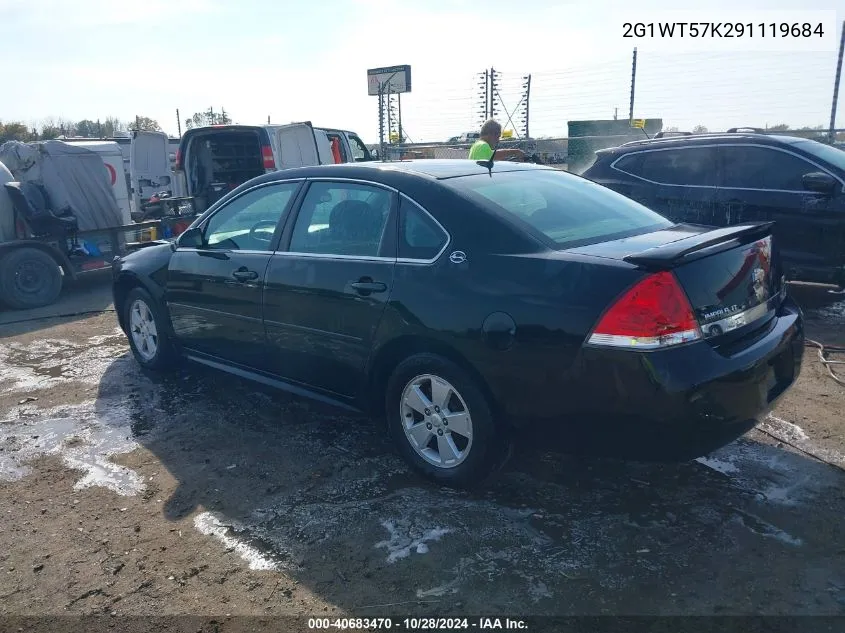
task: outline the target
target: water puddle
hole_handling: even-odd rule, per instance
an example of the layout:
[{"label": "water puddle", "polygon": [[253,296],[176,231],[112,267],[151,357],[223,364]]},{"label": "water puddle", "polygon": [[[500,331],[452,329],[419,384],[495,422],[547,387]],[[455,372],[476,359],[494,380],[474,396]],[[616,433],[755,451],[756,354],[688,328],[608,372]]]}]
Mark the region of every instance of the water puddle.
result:
[{"label": "water puddle", "polygon": [[[829,465],[792,451],[753,441],[746,438],[742,438],[696,461],[700,464],[723,475],[742,488],[754,493],[761,502],[790,506],[810,502],[830,489],[838,486],[838,473]],[[770,417],[760,425],[763,429],[772,429],[774,434],[820,457],[827,451],[809,445],[806,433],[798,426],[779,419]],[[837,455],[825,455],[835,459]]]},{"label": "water puddle", "polygon": [[412,551],[418,554],[425,554],[429,552],[428,543],[438,541],[452,530],[438,527],[423,529],[400,522],[398,526],[395,521],[383,521],[382,526],[389,532],[389,539],[381,541],[375,544],[375,548],[384,548],[388,551],[387,562],[393,563],[400,559],[407,558]]},{"label": "water puddle", "polygon": [[732,518],[732,521],[744,527],[755,534],[768,538],[772,538],[789,545],[796,546],[804,545],[802,539],[794,537],[777,527],[749,513],[737,511]]},{"label": "water puddle", "polygon": [[770,414],[758,427],[779,440],[796,446],[808,454],[820,460],[845,467],[845,455],[833,450],[817,446],[800,426]]},{"label": "water puddle", "polygon": [[115,334],[96,336],[78,343],[60,339],[42,339],[25,345],[18,343],[0,344],[0,393],[27,392],[48,388],[56,384],[67,381],[75,381],[90,384],[97,384],[111,363],[126,352],[125,337]]},{"label": "water puddle", "polygon": [[49,410],[28,409],[15,411],[0,424],[0,479],[8,481],[20,480],[31,472],[29,462],[44,456],[59,456],[67,467],[84,473],[73,487],[77,490],[95,486],[107,488],[120,495],[129,496],[142,492],[145,488],[141,477],[134,471],[110,461],[112,456],[131,452],[139,446],[132,436],[130,414],[119,406],[107,408],[88,402],[80,405],[59,407]]},{"label": "water puddle", "polygon": [[246,562],[251,570],[278,570],[282,568],[282,562],[274,552],[272,547],[258,538],[252,536],[247,528],[232,521],[226,521],[209,512],[203,512],[195,517],[194,526],[201,533],[208,536],[213,536],[225,546],[227,551],[233,551]]},{"label": "water puddle", "polygon": [[832,304],[815,309],[813,316],[832,323],[845,323],[845,299]]}]

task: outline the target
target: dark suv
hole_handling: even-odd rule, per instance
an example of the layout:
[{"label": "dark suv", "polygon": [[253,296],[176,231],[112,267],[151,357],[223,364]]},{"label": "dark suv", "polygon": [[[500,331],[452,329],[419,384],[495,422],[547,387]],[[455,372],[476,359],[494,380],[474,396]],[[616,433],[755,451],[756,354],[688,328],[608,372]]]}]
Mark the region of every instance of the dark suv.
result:
[{"label": "dark suv", "polygon": [[845,151],[819,142],[795,137],[759,134],[725,133],[634,141],[615,148],[598,150],[596,162],[582,175],[639,202],[676,222],[720,226],[759,221],[775,221],[774,233],[780,244],[787,278],[845,286]]}]

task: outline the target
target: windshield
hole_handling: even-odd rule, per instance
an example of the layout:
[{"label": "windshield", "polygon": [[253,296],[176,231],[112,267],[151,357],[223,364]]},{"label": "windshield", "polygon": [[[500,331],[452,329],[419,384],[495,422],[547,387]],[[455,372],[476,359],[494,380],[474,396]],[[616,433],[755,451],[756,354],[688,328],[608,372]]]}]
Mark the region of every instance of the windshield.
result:
[{"label": "windshield", "polygon": [[793,145],[812,155],[831,164],[840,170],[845,171],[845,151],[829,145],[809,140],[796,141]]},{"label": "windshield", "polygon": [[527,170],[495,173],[495,167],[492,176],[485,174],[449,179],[447,183],[482,205],[519,223],[526,229],[557,248],[569,248],[641,234],[669,227],[673,223],[636,202],[596,183],[555,170]]}]

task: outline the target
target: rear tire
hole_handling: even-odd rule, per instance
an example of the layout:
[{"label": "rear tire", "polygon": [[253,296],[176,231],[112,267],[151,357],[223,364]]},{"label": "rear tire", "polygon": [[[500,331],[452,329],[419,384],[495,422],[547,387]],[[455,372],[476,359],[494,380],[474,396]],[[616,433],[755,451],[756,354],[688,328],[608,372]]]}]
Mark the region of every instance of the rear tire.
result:
[{"label": "rear tire", "polygon": [[0,259],[0,299],[13,309],[30,309],[50,305],[57,300],[62,290],[63,278],[58,263],[47,253],[36,248],[24,247],[10,251]]},{"label": "rear tire", "polygon": [[129,344],[136,361],[145,369],[161,372],[174,366],[177,355],[168,332],[166,321],[161,308],[146,290],[136,287],[129,292],[124,302],[123,311]]},{"label": "rear tire", "polygon": [[388,430],[401,456],[420,475],[439,484],[456,487],[470,487],[481,483],[495,470],[502,465],[509,453],[510,440],[504,427],[496,421],[489,401],[474,379],[453,362],[434,354],[425,353],[411,356],[397,366],[387,382],[385,407]]}]

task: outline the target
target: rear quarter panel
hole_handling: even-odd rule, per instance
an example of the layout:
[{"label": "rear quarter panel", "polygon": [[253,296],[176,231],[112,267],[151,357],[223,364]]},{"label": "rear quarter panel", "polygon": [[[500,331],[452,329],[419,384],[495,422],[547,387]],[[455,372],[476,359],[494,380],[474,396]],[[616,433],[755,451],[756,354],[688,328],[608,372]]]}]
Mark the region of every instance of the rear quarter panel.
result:
[{"label": "rear quarter panel", "polygon": [[[629,265],[604,259],[553,252],[521,254],[490,253],[484,241],[484,230],[477,226],[473,233],[452,230],[452,241],[438,261],[428,265],[398,263],[393,291],[374,343],[375,358],[397,338],[412,337],[450,347],[475,370],[494,399],[506,405],[505,416],[516,425],[533,418],[561,413],[578,403],[561,398],[561,386],[577,385],[583,342],[605,308],[644,273]],[[450,253],[463,250],[467,261],[452,263]]]}]

